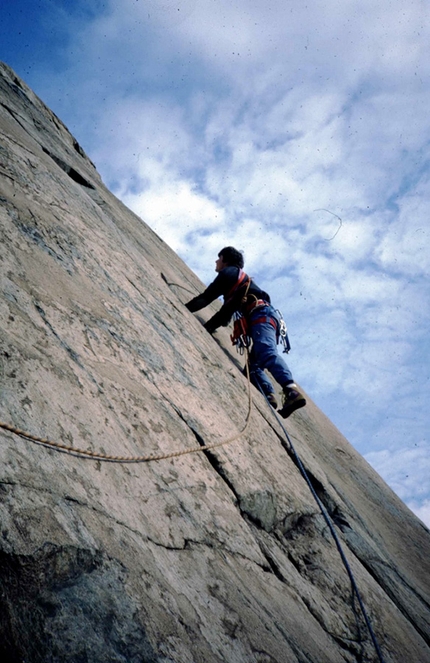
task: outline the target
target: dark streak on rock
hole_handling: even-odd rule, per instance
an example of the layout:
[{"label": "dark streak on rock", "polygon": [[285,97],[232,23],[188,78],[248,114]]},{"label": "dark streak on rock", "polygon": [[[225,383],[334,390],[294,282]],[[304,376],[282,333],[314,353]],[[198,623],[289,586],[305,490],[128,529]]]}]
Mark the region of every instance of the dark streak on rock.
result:
[{"label": "dark streak on rock", "polygon": [[96,187],[87,180],[71,166],[62,159],[54,154],[49,150],[46,147],[42,146],[42,150],[68,175],[71,179],[80,185],[88,188],[94,190]]}]

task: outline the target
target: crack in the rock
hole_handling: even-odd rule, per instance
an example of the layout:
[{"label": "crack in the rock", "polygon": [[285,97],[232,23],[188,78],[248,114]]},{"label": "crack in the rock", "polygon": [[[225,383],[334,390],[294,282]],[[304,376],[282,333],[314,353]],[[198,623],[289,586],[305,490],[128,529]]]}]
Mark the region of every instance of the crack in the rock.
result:
[{"label": "crack in the rock", "polygon": [[[216,546],[207,541],[200,541],[184,537],[184,544],[180,546],[169,545],[155,540],[110,513],[87,502],[84,502],[74,496],[60,494],[44,488],[16,482],[6,481],[0,481],[0,490],[3,485],[9,485],[13,487],[26,488],[36,492],[52,496],[56,495],[57,500],[64,500],[64,502],[73,504],[93,512],[99,516],[105,518],[135,535],[158,547],[174,551],[182,551],[190,548],[190,545],[203,546],[216,550]],[[255,560],[241,553],[228,549],[230,554],[239,556],[248,561],[258,564]],[[221,543],[218,549],[224,549]]]},{"label": "crack in the rock", "polygon": [[[422,638],[426,644],[430,646],[430,637],[417,623],[417,619],[413,609],[409,611],[406,606],[400,602],[398,592],[394,591],[386,581],[383,575],[378,573],[374,566],[369,563],[369,560],[365,559],[363,555],[360,555],[359,551],[352,548],[350,549],[377,584],[388,596],[399,611]],[[407,583],[396,571],[397,570],[387,564],[388,568],[399,577],[399,579],[424,606],[427,610],[429,607],[426,600],[416,592],[416,590]]]},{"label": "crack in the rock", "polygon": [[0,105],[5,109],[20,126],[27,134],[28,132],[28,131],[26,127],[20,121],[16,116],[16,113],[9,107],[6,104],[2,103]]},{"label": "crack in the rock", "polygon": [[264,546],[258,540],[258,543],[260,550],[267,562],[269,566],[268,572],[269,571],[281,582],[285,584],[286,582],[286,578],[282,573],[279,566],[267,550],[265,550]]},{"label": "crack in the rock", "polygon": [[[353,529],[341,508],[329,494],[325,487],[305,465],[302,459],[299,459],[305,471],[309,481],[318,498],[322,504],[333,523],[338,526],[342,532]],[[278,432],[260,410],[261,414],[271,428],[273,432],[278,438],[282,446],[295,466],[299,469],[301,475],[303,476],[299,463],[295,453],[289,446],[285,437]]]},{"label": "crack in the rock", "polygon": [[[240,514],[250,528],[254,527],[259,530],[263,529],[258,519],[254,518],[240,507],[240,497],[232,483],[224,471],[220,461],[217,458],[210,450],[204,450],[203,452],[214,469],[226,484],[235,497],[237,506]],[[281,582],[285,584],[286,580],[280,569],[278,564],[274,560],[258,539],[256,539],[258,545],[261,553],[267,561],[268,566],[258,565],[266,572],[271,572]],[[179,410],[175,408],[181,418],[193,433],[201,446],[206,444],[201,436],[185,418]]]},{"label": "crack in the rock", "polygon": [[[239,505],[240,503],[240,498],[233,484],[225,473],[221,463],[213,452],[208,449],[203,449],[203,452],[211,465],[215,471],[226,484],[235,497],[236,503],[239,507],[240,512],[242,513]],[[207,444],[199,433],[190,422],[182,413],[178,407],[172,403],[170,404],[195,437],[199,445],[203,448]]]},{"label": "crack in the rock", "polygon": [[353,605],[354,618],[357,630],[357,634],[355,637],[347,638],[334,633],[328,629],[326,624],[321,614],[316,610],[314,608],[310,600],[309,601],[304,595],[302,598],[304,604],[309,612],[325,633],[331,637],[343,650],[347,651],[355,656],[359,656],[359,661],[363,661],[364,647],[370,642],[369,638],[363,637],[362,632],[365,628],[364,621],[359,620],[359,616]]},{"label": "crack in the rock", "polygon": [[[426,609],[430,610],[430,605],[426,598],[419,593],[417,589],[410,584],[403,575],[399,572],[397,568],[393,566],[385,560],[375,557],[372,559],[369,558],[369,562],[386,568],[392,572],[398,579],[400,583],[407,587],[414,596],[423,604]],[[356,556],[362,561],[358,555]]]},{"label": "crack in the rock", "polygon": [[[62,159],[54,154],[44,146],[39,143],[42,150],[74,181],[80,185],[89,189],[95,190],[97,188],[83,177],[78,171],[68,164]],[[4,108],[27,134],[31,135],[26,126],[18,118],[16,113],[10,107],[3,103],[0,104]],[[78,154],[84,158],[87,158],[83,150],[77,141],[73,138],[73,148]]]},{"label": "crack in the rock", "polygon": [[41,146],[43,152],[49,156],[54,162],[58,166],[74,181],[78,184],[89,189],[95,190],[95,186],[85,179],[81,174],[59,157],[42,145]]},{"label": "crack in the rock", "polygon": [[[33,157],[35,157],[35,155],[34,150],[31,149],[11,135],[6,135],[8,136],[4,136],[8,141],[16,145],[21,149],[27,152]],[[0,106],[2,106],[7,110],[13,115],[12,111],[5,106],[4,104],[0,103]],[[29,160],[30,165],[34,165],[30,162]]]},{"label": "crack in the rock", "polygon": [[82,369],[84,369],[84,367],[80,360],[78,353],[71,348],[58,334],[52,325],[47,318],[46,314],[44,310],[39,303],[35,301],[34,305],[37,311],[45,324],[54,336],[59,342],[62,348],[66,350],[71,359]]}]

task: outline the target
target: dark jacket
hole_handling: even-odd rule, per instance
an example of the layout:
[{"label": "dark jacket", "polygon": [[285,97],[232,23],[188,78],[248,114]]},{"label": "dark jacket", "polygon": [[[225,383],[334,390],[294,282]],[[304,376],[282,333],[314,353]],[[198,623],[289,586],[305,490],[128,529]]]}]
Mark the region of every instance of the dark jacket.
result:
[{"label": "dark jacket", "polygon": [[[248,276],[243,280],[237,290],[235,287],[239,280],[240,271],[239,267],[229,266],[219,272],[216,278],[207,288],[203,293],[197,296],[187,303],[186,306],[191,312],[196,312],[208,305],[220,296],[224,296],[224,303],[220,310],[203,326],[211,333],[215,331],[219,326],[226,326],[230,321],[233,314],[237,311],[246,314],[250,305],[257,300],[263,300],[270,305],[270,298],[268,294],[259,288],[257,284]],[[241,302],[246,292],[246,303]],[[250,280],[250,284],[247,291],[248,281]]]}]

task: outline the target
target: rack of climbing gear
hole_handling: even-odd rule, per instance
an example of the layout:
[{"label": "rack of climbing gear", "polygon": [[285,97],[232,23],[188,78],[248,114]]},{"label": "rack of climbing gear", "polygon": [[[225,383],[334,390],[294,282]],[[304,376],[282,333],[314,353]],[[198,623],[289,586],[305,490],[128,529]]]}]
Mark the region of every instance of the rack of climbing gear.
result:
[{"label": "rack of climbing gear", "polygon": [[235,346],[240,355],[243,355],[246,349],[250,348],[251,339],[248,333],[248,324],[246,319],[241,313],[237,312],[234,314],[233,325],[233,332],[230,336],[233,346]]},{"label": "rack of climbing gear", "polygon": [[291,349],[291,345],[289,339],[287,331],[287,327],[285,321],[281,312],[278,308],[276,310],[279,326],[279,339],[281,343],[284,347],[283,353],[287,353],[288,354]]}]

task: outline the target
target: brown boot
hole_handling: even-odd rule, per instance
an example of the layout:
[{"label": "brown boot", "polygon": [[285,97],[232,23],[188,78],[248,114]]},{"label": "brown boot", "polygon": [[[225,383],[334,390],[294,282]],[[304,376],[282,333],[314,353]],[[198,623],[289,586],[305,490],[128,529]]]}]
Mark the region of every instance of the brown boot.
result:
[{"label": "brown boot", "polygon": [[294,383],[288,385],[283,388],[283,403],[282,408],[278,411],[280,415],[284,418],[288,417],[296,410],[306,405],[306,400],[303,395],[298,389],[296,384]]}]

